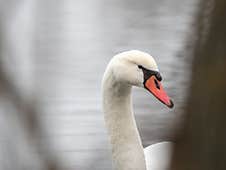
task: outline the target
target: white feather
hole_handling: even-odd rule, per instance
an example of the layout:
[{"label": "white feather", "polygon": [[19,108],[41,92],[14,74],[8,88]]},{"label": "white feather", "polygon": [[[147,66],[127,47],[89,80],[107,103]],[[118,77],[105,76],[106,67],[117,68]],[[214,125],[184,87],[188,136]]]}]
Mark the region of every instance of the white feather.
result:
[{"label": "white feather", "polygon": [[157,143],[149,146],[144,149],[145,158],[147,170],[167,170],[170,168],[171,156],[172,156],[173,144],[172,142],[160,142],[162,143]]},{"label": "white feather", "polygon": [[142,65],[146,68],[153,70],[158,71],[157,65],[153,57],[146,53],[137,50],[133,50],[116,55],[109,63],[103,77],[102,86],[103,108],[106,126],[108,131],[109,136],[112,148],[112,156],[114,167],[118,170],[167,170],[169,166],[170,154],[172,146],[169,142],[165,142],[149,146],[144,151],[143,149],[140,137],[135,120],[133,112],[131,96],[131,90],[132,86],[137,86],[143,88],[143,74],[142,70],[138,68],[138,65]]}]

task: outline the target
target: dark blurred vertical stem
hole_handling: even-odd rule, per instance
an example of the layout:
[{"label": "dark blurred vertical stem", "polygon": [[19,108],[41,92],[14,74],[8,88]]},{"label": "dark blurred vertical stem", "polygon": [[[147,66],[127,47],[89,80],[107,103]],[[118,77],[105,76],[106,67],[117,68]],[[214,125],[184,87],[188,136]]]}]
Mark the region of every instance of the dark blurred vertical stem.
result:
[{"label": "dark blurred vertical stem", "polygon": [[[5,39],[4,32],[2,29],[2,19],[4,18],[0,18],[0,94],[1,97],[9,99],[10,101],[16,109],[18,114],[21,114],[18,116],[21,120],[21,122],[25,124],[26,128],[26,130],[31,139],[35,139],[33,143],[33,147],[36,148],[40,155],[39,155],[41,159],[44,164],[44,168],[47,170],[60,170],[58,162],[55,161],[55,159],[51,158],[49,153],[39,144],[38,143],[38,139],[42,136],[43,132],[41,131],[40,124],[38,117],[39,114],[36,108],[36,106],[34,102],[32,102],[32,99],[25,99],[20,92],[13,82],[9,81],[11,80],[7,78],[6,70],[4,70],[4,66],[1,59],[3,57],[1,52],[3,47],[3,43],[5,43]],[[11,5],[16,8],[17,3],[15,0],[15,4],[13,1]],[[10,14],[14,14],[15,10],[11,10],[14,12],[9,11]],[[21,162],[21,165],[23,165],[23,162]]]},{"label": "dark blurred vertical stem", "polygon": [[[187,118],[182,135],[178,136],[174,155],[172,163],[172,170],[226,170],[226,0],[203,1],[201,3],[199,13],[196,22],[196,30],[193,34],[195,38],[195,47],[193,55],[194,56],[193,63],[190,92],[186,108],[186,112]],[[205,15],[205,11],[209,10],[212,12],[208,15]]]},{"label": "dark blurred vertical stem", "polygon": [[[60,170],[58,163],[48,156],[52,155],[50,154],[49,154],[38,144],[38,140],[42,134],[40,128],[40,123],[38,119],[37,120],[38,114],[38,113],[35,107],[35,104],[31,102],[25,101],[23,98],[16,89],[17,89],[7,78],[4,70],[3,69],[1,61],[0,64],[0,96],[3,97],[7,97],[12,103],[17,110],[20,115],[19,116],[22,122],[26,125],[26,129],[29,136],[30,136],[31,140],[32,138],[36,140],[33,144],[33,147],[37,148],[38,152],[40,152],[40,157],[42,160],[44,164],[46,170]],[[0,40],[0,47],[2,42]],[[1,32],[0,34],[0,39],[1,37]],[[23,164],[23,162],[20,163]]]}]

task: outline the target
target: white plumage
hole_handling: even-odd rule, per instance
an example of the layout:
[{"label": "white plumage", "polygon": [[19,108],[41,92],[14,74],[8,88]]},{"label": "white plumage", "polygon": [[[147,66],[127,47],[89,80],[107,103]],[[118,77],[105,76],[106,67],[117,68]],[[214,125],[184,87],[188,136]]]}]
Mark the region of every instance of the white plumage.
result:
[{"label": "white plumage", "polygon": [[168,170],[170,162],[172,146],[172,143],[168,142],[164,142],[152,145],[144,149],[143,149],[140,137],[135,120],[132,105],[131,94],[131,90],[132,86],[136,86],[144,88],[143,81],[144,83],[144,74],[138,66],[141,65],[146,68],[151,70],[158,71],[157,65],[153,57],[146,53],[136,50],[125,52],[114,56],[108,65],[103,77],[102,86],[103,108],[106,125],[108,132],[112,148],[112,156],[113,162],[115,169],[120,170]]},{"label": "white plumage", "polygon": [[145,158],[146,164],[147,169],[150,170],[167,170],[170,168],[170,164],[172,152],[173,146],[172,142],[161,142],[149,146],[144,149]]}]

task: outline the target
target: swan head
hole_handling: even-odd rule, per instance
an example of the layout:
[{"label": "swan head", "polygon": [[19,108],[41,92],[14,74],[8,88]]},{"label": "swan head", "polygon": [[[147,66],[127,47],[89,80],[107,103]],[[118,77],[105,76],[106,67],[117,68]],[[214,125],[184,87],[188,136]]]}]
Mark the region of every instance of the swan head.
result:
[{"label": "swan head", "polygon": [[116,81],[130,85],[144,88],[154,95],[157,99],[167,106],[171,108],[173,107],[173,103],[172,101],[164,90],[161,83],[162,78],[157,65],[153,57],[147,53],[136,50],[131,50],[133,51],[129,51],[118,54],[119,55],[114,56],[110,63],[110,67],[112,68],[112,72]]}]

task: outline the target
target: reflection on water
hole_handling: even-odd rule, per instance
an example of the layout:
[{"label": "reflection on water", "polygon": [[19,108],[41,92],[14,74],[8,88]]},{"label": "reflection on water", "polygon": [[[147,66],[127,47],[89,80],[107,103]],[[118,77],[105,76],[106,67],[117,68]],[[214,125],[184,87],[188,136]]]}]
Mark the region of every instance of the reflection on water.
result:
[{"label": "reflection on water", "polygon": [[[102,75],[107,64],[111,57],[119,52],[132,49],[144,50],[154,56],[158,64],[164,79],[163,83],[169,94],[174,100],[176,106],[174,110],[169,110],[150,95],[144,90],[135,88],[133,93],[136,117],[143,141],[144,146],[159,140],[170,139],[180,114],[174,111],[179,110],[184,102],[185,92],[187,86],[189,71],[189,60],[184,58],[182,49],[184,48],[186,35],[189,31],[189,27],[194,11],[194,1],[182,2],[178,0],[162,1],[147,0],[143,1],[119,0],[106,1],[102,0],[82,1],[67,0],[63,1],[44,1],[26,1],[20,6],[19,15],[5,25],[12,29],[4,29],[10,35],[11,49],[14,56],[12,60],[19,65],[13,72],[15,81],[23,92],[31,91],[37,96],[40,106],[43,129],[47,130],[47,135],[42,140],[44,146],[49,143],[64,167],[70,169],[76,168],[81,170],[90,169],[111,169],[110,151],[101,108],[101,101],[100,86]],[[28,29],[29,35],[23,32]],[[12,69],[9,62],[9,71]]]}]

